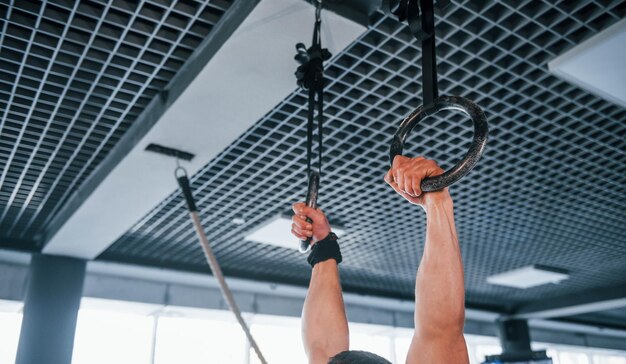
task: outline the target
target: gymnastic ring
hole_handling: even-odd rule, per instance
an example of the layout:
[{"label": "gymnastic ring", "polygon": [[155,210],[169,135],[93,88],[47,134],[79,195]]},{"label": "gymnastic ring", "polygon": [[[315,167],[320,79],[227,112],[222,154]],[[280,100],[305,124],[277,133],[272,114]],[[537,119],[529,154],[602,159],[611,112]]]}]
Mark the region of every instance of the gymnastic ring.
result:
[{"label": "gymnastic ring", "polygon": [[[317,201],[319,185],[320,177],[318,171],[310,171],[306,199],[306,205],[311,208],[316,209],[317,207]],[[306,253],[310,248],[311,237],[307,239],[300,241],[300,253]],[[307,222],[312,223],[312,219],[307,218]]]},{"label": "gymnastic ring", "polygon": [[460,161],[451,169],[438,176],[425,178],[421,183],[421,189],[425,192],[440,190],[453,184],[469,173],[475,166],[483,153],[486,144],[488,133],[488,125],[485,114],[480,107],[469,99],[457,96],[442,96],[434,100],[432,104],[425,107],[421,105],[403,120],[395,134],[390,149],[390,163],[392,164],[395,157],[402,154],[405,141],[408,135],[414,127],[418,125],[422,120],[442,110],[456,110],[461,111],[472,119],[474,126],[474,132],[472,144],[463,159]]}]

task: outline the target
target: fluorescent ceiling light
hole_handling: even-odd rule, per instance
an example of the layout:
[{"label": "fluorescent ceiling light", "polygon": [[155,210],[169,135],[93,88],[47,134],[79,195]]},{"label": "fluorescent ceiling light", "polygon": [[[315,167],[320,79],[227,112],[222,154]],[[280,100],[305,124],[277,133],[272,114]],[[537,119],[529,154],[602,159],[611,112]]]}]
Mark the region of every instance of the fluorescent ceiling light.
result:
[{"label": "fluorescent ceiling light", "polygon": [[626,107],[626,18],[610,27],[549,62],[548,67],[551,72],[557,76],[605,99],[616,104]]},{"label": "fluorescent ceiling light", "polygon": [[511,287],[525,289],[550,283],[556,284],[568,278],[569,275],[561,271],[555,269],[534,265],[524,267],[490,276],[487,278],[487,282],[491,284]]},{"label": "fluorescent ceiling light", "polygon": [[[299,249],[299,240],[291,234],[291,227],[292,223],[291,219],[281,215],[280,215],[251,231],[245,236],[245,240],[257,242],[280,247],[293,249],[295,250]],[[331,230],[339,237],[346,233],[340,228],[335,227]]]}]

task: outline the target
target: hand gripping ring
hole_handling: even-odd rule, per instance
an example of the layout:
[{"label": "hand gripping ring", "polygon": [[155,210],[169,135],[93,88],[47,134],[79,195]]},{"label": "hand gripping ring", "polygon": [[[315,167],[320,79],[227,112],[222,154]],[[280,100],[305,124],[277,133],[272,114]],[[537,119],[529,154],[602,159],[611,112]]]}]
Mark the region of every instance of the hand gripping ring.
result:
[{"label": "hand gripping ring", "polygon": [[421,183],[421,189],[425,192],[440,190],[453,184],[469,173],[476,165],[484,150],[486,144],[488,132],[488,126],[485,115],[481,108],[470,100],[462,97],[454,96],[442,96],[435,99],[433,103],[425,107],[421,105],[404,119],[400,125],[393,139],[390,150],[390,163],[392,164],[395,157],[402,154],[405,141],[412,129],[424,119],[442,110],[458,110],[463,112],[472,119],[474,126],[474,133],[472,143],[467,153],[462,160],[457,163],[453,168],[438,176],[425,178]]},{"label": "hand gripping ring", "polygon": [[[307,206],[314,209],[317,208],[317,199],[319,186],[320,176],[317,171],[311,171],[309,177],[306,201]],[[306,253],[310,248],[311,237],[307,239],[300,241],[300,253]],[[307,218],[307,222],[312,223],[311,219]]]}]

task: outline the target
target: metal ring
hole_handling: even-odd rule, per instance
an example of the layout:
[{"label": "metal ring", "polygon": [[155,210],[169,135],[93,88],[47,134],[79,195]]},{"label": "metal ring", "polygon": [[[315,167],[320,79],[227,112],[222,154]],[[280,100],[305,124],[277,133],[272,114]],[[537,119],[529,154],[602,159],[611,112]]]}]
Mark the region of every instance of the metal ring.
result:
[{"label": "metal ring", "polygon": [[394,136],[390,149],[390,163],[392,164],[395,157],[402,154],[405,141],[411,130],[424,119],[442,110],[457,110],[463,112],[472,119],[474,126],[474,132],[472,144],[463,159],[456,164],[453,168],[438,176],[425,178],[421,183],[421,189],[425,192],[440,190],[453,184],[469,173],[475,167],[483,152],[486,144],[488,133],[488,126],[485,115],[481,108],[470,100],[462,97],[454,96],[443,96],[434,100],[433,104],[427,106],[421,105],[403,120]]},{"label": "metal ring", "polygon": [[[319,185],[320,177],[318,171],[311,171],[309,177],[307,192],[306,201],[306,205],[311,208],[316,209],[317,207],[317,201]],[[311,237],[307,239],[300,241],[300,253],[306,253],[310,248]],[[308,217],[307,220],[309,223],[313,223]]]}]

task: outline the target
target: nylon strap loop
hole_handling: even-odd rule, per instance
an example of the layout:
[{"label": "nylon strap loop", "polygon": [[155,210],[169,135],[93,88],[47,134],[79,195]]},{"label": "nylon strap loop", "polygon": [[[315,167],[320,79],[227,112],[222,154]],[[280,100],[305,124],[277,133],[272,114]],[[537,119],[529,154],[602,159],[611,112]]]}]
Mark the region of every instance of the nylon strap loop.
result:
[{"label": "nylon strap loop", "polygon": [[[296,45],[297,52],[295,59],[301,64],[296,71],[297,83],[302,89],[308,92],[307,135],[306,147],[307,151],[306,159],[308,184],[307,203],[309,207],[316,208],[319,182],[322,171],[323,129],[323,115],[324,67],[323,63],[331,57],[330,51],[321,47],[321,0],[314,0],[317,5],[315,15],[315,21],[311,47],[307,49],[301,42]],[[317,110],[317,170],[314,170],[313,161],[313,153],[314,133],[316,118],[316,108]],[[304,253],[310,248],[310,239],[301,242],[300,251]]]}]

